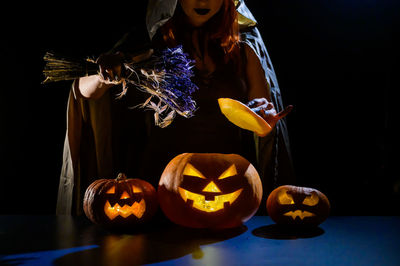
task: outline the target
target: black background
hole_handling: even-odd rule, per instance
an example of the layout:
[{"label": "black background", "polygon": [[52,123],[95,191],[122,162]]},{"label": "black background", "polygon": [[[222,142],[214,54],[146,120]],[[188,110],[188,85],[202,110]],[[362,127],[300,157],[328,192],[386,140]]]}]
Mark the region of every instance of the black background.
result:
[{"label": "black background", "polygon": [[[296,107],[287,118],[298,185],[318,188],[329,197],[334,215],[400,215],[400,175],[398,169],[399,130],[395,128],[398,121],[396,116],[399,61],[399,44],[394,38],[399,35],[397,17],[399,13],[399,6],[395,0],[350,0],[320,1],[300,0],[286,1],[274,0],[262,1],[248,0],[247,4],[258,21],[259,27],[273,62],[285,104],[292,104]],[[44,52],[51,50],[67,55],[82,56],[95,56],[109,49],[127,31],[133,27],[144,28],[146,0],[129,2],[117,1],[82,6],[82,2],[58,1],[51,4],[11,4],[9,16],[2,16],[1,101],[1,136],[0,140],[1,160],[1,214],[54,214],[66,126],[66,105],[71,82],[61,82],[41,86]]]}]

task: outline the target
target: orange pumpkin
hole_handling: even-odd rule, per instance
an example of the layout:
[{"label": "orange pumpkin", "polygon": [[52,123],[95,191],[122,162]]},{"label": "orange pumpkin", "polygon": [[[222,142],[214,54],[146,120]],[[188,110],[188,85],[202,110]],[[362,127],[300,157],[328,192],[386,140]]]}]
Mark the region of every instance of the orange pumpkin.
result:
[{"label": "orange pumpkin", "polygon": [[177,156],[169,162],[164,171],[159,182],[158,195],[160,206],[163,211],[168,218],[175,223],[184,226],[196,228],[229,228],[239,226],[244,222],[251,218],[257,210],[260,204],[262,195],[262,188],[261,181],[257,172],[253,165],[248,161],[242,157],[236,154],[229,154],[205,153],[201,154],[191,153],[186,153]]},{"label": "orange pumpkin", "polygon": [[278,224],[298,226],[316,226],[323,222],[329,215],[330,209],[330,203],[327,197],[321,192],[312,188],[292,186],[290,185],[284,185],[273,190],[270,194],[267,200],[267,211],[272,220]]},{"label": "orange pumpkin", "polygon": [[157,195],[156,191],[152,185],[144,180],[136,179],[127,179],[124,174],[119,174],[116,179],[99,179],[92,183],[87,189],[85,193],[83,205],[85,214],[92,222],[109,227],[121,227],[132,226],[146,222],[153,217],[158,207]]}]

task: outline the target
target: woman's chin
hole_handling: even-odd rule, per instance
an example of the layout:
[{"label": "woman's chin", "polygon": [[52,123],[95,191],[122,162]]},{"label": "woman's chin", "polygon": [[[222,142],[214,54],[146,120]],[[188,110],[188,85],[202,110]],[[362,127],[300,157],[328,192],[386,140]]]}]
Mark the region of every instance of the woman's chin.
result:
[{"label": "woman's chin", "polygon": [[208,20],[209,22],[210,17],[209,16],[197,15],[189,18],[189,22],[192,26],[196,27],[200,27],[204,25]]}]

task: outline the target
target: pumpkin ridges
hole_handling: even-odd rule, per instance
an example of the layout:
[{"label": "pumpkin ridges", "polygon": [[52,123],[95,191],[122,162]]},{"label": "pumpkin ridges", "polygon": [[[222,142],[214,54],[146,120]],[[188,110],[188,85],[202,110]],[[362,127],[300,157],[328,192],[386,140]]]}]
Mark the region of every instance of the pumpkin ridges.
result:
[{"label": "pumpkin ridges", "polygon": [[101,184],[102,180],[97,180],[90,184],[89,187],[86,189],[83,202],[83,208],[86,215],[90,220],[93,220],[94,218],[92,208],[91,208],[94,196],[94,192],[98,190],[93,188]]},{"label": "pumpkin ridges", "polygon": [[105,179],[100,179],[95,181],[87,188],[87,189],[85,193],[84,200],[84,211],[88,218],[96,223],[99,219],[100,218],[95,215],[96,204],[94,204],[95,200],[97,200],[97,197],[103,193],[105,187],[109,187],[108,184],[113,183],[115,182],[112,178],[111,180]]}]

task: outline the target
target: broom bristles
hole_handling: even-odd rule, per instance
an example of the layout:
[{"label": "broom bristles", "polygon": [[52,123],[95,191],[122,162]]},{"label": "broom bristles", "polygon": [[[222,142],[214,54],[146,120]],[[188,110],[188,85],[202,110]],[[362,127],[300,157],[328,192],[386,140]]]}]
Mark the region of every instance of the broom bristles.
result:
[{"label": "broom bristles", "polygon": [[98,72],[98,66],[93,60],[89,59],[84,60],[80,59],[68,58],[55,54],[51,52],[47,52],[43,58],[46,63],[43,72],[45,79],[42,83],[46,83],[60,81],[71,80],[79,78],[85,76],[95,74]]}]

